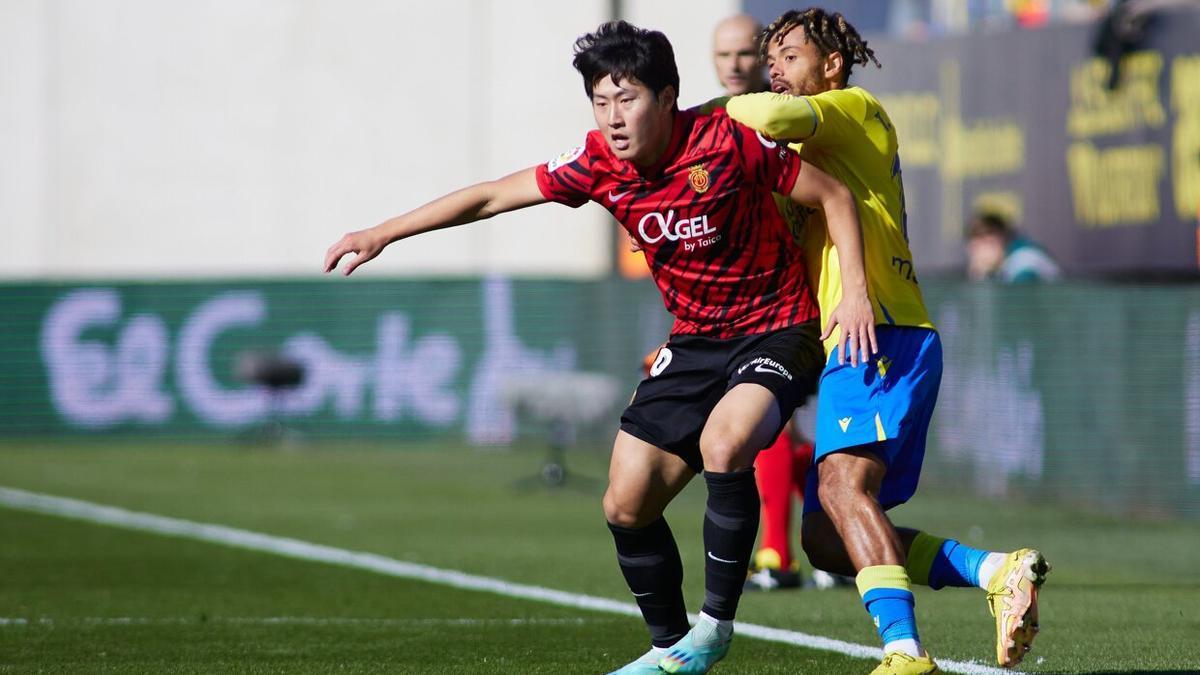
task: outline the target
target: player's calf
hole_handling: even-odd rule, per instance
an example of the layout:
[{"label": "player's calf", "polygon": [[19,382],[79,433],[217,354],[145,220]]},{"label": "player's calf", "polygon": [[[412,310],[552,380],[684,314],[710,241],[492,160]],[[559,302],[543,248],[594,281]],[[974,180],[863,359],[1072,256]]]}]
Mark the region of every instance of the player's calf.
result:
[{"label": "player's calf", "polygon": [[754,480],[754,468],[728,473],[705,472],[704,476],[708,489],[708,494],[703,527],[703,541],[705,549],[705,600],[702,611],[718,620],[730,622],[734,619],[752,556],[759,523],[759,499]]}]

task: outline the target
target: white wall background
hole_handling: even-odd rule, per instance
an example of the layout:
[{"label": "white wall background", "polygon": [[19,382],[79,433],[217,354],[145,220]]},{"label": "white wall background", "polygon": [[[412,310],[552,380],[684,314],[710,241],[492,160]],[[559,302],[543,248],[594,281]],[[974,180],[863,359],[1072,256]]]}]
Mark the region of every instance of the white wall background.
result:
[{"label": "white wall background", "polygon": [[[570,61],[573,40],[608,18],[608,0],[560,2],[465,0],[427,2],[294,0],[210,0],[194,3],[141,0],[2,0],[0,15],[0,277],[146,277],[316,275],[325,248],[344,231],[369,226],[449,190],[546,160],[578,143],[592,125],[590,110]],[[362,271],[368,274],[514,274],[592,276],[607,273],[611,264],[612,226],[603,210],[591,204],[577,211],[548,205],[456,230],[435,233],[400,244]],[[709,55],[712,25],[739,5],[735,0],[626,1],[627,20],[664,31],[675,45],[685,105],[719,94]]]}]

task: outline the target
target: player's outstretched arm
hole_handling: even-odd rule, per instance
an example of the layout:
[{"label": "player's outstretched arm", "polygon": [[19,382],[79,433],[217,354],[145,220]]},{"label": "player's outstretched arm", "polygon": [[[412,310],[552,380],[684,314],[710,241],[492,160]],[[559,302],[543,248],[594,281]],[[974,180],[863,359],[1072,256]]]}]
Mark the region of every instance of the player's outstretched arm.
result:
[{"label": "player's outstretched arm", "polygon": [[529,168],[492,181],[476,184],[441,197],[403,215],[392,218],[371,228],[346,234],[327,250],[323,267],[326,273],[333,271],[345,255],[352,253],[356,256],[342,268],[343,275],[348,275],[361,265],[377,256],[389,244],[417,234],[478,221],[506,212],[528,207],[548,201],[539,189],[536,178],[536,168]]},{"label": "player's outstretched arm", "polygon": [[732,119],[774,138],[789,141],[800,141],[808,138],[814,134],[817,128],[819,119],[815,106],[806,97],[765,92],[742,95],[730,98],[725,104],[726,112]]},{"label": "player's outstretched arm", "polygon": [[820,340],[825,340],[837,326],[841,327],[838,350],[839,364],[844,362],[848,353],[852,366],[856,367],[860,359],[865,363],[871,354],[877,353],[874,311],[869,297],[864,260],[862,233],[853,195],[845,185],[809,163],[804,163],[789,197],[795,201],[812,206],[819,206],[824,212],[828,230],[838,252],[842,287],[842,299],[830,316]]}]

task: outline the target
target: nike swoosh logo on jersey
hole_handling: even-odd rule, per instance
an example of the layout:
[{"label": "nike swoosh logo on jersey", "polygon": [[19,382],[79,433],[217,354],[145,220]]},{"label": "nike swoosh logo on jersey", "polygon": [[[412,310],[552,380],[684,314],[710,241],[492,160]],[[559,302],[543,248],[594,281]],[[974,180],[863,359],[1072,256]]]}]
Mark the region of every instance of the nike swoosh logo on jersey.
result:
[{"label": "nike swoosh logo on jersey", "polygon": [[617,194],[610,190],[607,196],[610,203],[615,203],[624,197],[629,194],[630,190],[625,192]]},{"label": "nike swoosh logo on jersey", "polygon": [[755,365],[755,372],[766,373],[770,373],[778,375],[786,378],[787,376],[783,373],[775,369],[769,368],[764,368],[761,364]]}]

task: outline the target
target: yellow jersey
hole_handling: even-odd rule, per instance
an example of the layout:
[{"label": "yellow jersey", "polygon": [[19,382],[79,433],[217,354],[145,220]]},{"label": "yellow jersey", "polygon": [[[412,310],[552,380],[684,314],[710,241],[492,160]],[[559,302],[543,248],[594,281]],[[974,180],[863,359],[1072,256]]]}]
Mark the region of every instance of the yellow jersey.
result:
[{"label": "yellow jersey", "polygon": [[[730,117],[776,139],[785,140],[809,162],[841,181],[853,193],[862,227],[865,269],[870,293],[878,324],[934,328],[924,303],[908,243],[905,205],[897,134],[889,117],[876,98],[864,89],[853,87],[802,97],[770,93],[747,94],[729,99],[725,106]],[[777,195],[777,200],[805,253],[810,285],[816,295],[824,326],[841,299],[842,290],[837,252],[825,226],[823,214]],[[827,353],[837,346],[837,331],[825,343]]]}]

